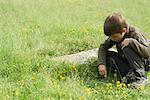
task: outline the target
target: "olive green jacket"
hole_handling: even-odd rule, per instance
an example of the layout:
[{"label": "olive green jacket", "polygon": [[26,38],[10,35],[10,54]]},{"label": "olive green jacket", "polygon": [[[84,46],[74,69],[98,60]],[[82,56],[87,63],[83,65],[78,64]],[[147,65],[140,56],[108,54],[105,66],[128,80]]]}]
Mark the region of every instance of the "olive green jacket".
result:
[{"label": "olive green jacket", "polygon": [[[150,46],[149,46],[147,41],[143,34],[145,34],[141,32],[136,28],[132,26],[129,26],[128,31],[124,36],[124,38],[129,38],[129,47],[130,47],[138,54],[143,58],[147,59],[150,58]],[[119,55],[123,56],[122,45],[121,47],[121,42],[119,43],[115,42],[110,39],[110,38],[109,36],[107,40],[105,40],[105,42],[100,45],[98,52],[98,65],[102,64],[106,66],[106,57],[108,49],[109,49],[115,45],[116,45],[117,50],[119,54]]]}]

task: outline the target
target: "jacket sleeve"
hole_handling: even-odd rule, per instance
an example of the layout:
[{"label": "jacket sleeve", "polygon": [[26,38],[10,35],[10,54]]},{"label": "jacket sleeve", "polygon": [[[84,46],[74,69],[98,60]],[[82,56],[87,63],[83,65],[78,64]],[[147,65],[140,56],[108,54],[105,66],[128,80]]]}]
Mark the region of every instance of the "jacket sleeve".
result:
[{"label": "jacket sleeve", "polygon": [[145,42],[141,39],[140,38],[138,39],[130,38],[130,45],[128,45],[132,48],[134,48],[132,49],[136,52],[142,57],[148,59],[146,58],[150,58],[150,46]]},{"label": "jacket sleeve", "polygon": [[98,52],[98,61],[97,59],[98,65],[102,64],[106,66],[106,57],[108,49],[112,47],[112,46],[116,44],[114,43],[116,42],[112,41],[109,37],[105,42],[100,45]]},{"label": "jacket sleeve", "polygon": [[148,42],[144,36],[145,33],[139,32],[140,31],[135,31],[131,37],[130,40],[130,44],[128,45],[132,48],[133,48],[134,51],[138,53],[141,57],[146,58],[150,58],[150,44],[149,46]]}]

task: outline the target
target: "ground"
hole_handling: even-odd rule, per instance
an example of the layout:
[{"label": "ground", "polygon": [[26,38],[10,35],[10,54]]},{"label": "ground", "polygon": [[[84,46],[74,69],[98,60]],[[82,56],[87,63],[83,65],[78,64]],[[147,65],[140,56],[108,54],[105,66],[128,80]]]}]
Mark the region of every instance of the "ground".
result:
[{"label": "ground", "polygon": [[20,99],[29,100],[60,100],[58,99],[65,100],[71,99],[76,100],[90,100],[97,99],[95,100],[111,99],[109,100],[116,99],[137,99],[148,100],[150,97],[150,87],[142,87],[138,90],[134,90],[126,88],[126,86],[120,87],[121,86],[119,82],[115,85],[114,79],[112,78],[107,81],[106,79],[102,79],[98,74],[95,59],[89,61],[89,64],[83,65],[77,65],[61,62],[57,62],[51,61],[52,57],[75,53],[82,51],[88,50],[93,48],[97,48],[104,40],[106,38],[103,33],[103,24],[106,17],[113,12],[122,12],[126,18],[129,23],[139,28],[146,33],[146,37],[150,37],[150,18],[149,20],[150,15],[149,11],[150,1],[148,0],[80,0],[0,0],[0,60],[0,100],[10,100],[14,99],[16,100]]}]

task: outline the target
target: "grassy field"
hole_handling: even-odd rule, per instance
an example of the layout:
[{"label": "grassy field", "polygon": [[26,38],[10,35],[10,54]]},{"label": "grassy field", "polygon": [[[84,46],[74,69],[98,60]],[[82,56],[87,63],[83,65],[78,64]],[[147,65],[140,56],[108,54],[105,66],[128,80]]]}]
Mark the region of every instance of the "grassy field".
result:
[{"label": "grassy field", "polygon": [[104,36],[103,31],[103,24],[105,19],[107,15],[113,12],[122,12],[127,19],[130,24],[134,25],[147,33],[147,37],[150,37],[150,17],[150,0],[0,0],[0,100],[60,100],[58,99],[65,100],[114,100],[126,99],[137,100],[149,100],[150,96],[150,87],[146,87],[145,89],[141,88],[141,90],[135,90],[127,89],[124,85],[124,89],[119,87],[120,83],[117,83],[117,87],[113,83],[108,82],[104,79],[101,79],[98,74],[95,60],[90,60],[88,65],[75,65],[67,63],[61,62],[54,62],[49,59],[53,57],[62,55],[75,53],[86,50],[99,47],[99,44],[103,42],[106,37]]}]

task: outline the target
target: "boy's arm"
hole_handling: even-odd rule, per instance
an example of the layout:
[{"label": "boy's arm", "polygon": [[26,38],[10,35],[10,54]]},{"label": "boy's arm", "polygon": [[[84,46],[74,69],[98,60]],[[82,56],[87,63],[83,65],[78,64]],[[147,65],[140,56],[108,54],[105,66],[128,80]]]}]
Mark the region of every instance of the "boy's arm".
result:
[{"label": "boy's arm", "polygon": [[112,46],[116,44],[114,43],[116,42],[112,41],[109,37],[104,43],[100,45],[98,52],[98,65],[105,65],[106,67],[106,56],[108,49],[112,47]]},{"label": "boy's arm", "polygon": [[138,30],[134,30],[133,33],[132,33],[130,38],[128,38],[129,42],[129,47],[133,48],[134,51],[138,53],[141,57],[145,58],[149,58],[150,56],[150,45],[148,45],[148,43],[144,35],[146,33],[141,32]]},{"label": "boy's arm", "polygon": [[143,39],[142,40],[140,36],[138,39],[130,38],[130,42],[129,46],[132,47],[135,52],[136,52],[142,57],[146,58],[150,58],[150,46],[148,46],[148,42],[147,44]]}]

